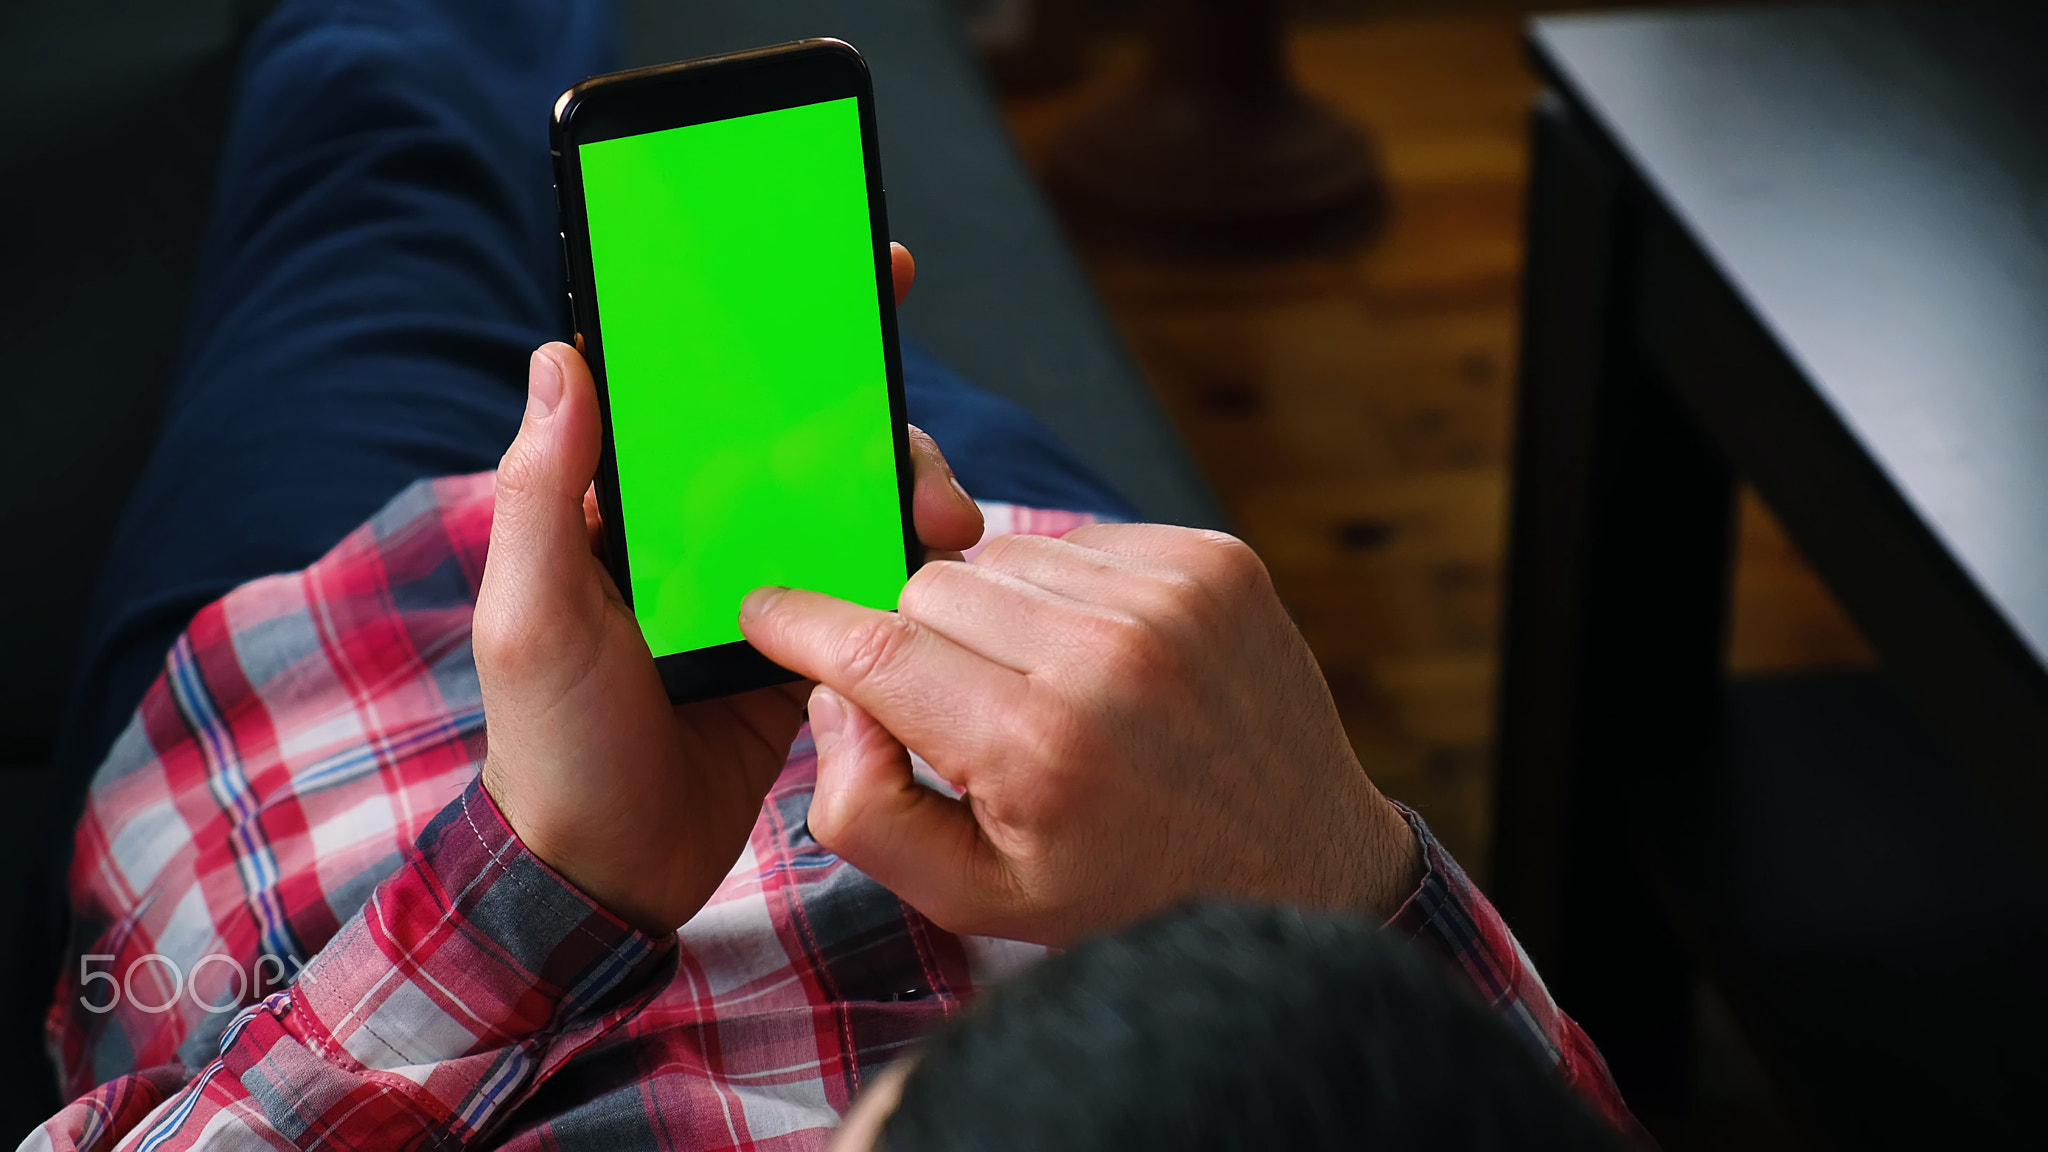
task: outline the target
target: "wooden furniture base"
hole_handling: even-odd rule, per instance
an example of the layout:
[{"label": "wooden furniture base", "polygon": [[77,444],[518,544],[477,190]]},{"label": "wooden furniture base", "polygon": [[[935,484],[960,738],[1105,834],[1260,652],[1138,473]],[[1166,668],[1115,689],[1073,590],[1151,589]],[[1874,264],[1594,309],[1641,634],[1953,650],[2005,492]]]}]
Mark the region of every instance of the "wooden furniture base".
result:
[{"label": "wooden furniture base", "polygon": [[1296,90],[1287,73],[1279,8],[1272,0],[1158,0],[1153,9],[1148,75],[1136,90],[1077,120],[1054,147],[1047,180],[1075,229],[1095,239],[1165,257],[1275,257],[1341,248],[1370,236],[1385,215],[1386,195],[1374,151],[1362,131]]}]

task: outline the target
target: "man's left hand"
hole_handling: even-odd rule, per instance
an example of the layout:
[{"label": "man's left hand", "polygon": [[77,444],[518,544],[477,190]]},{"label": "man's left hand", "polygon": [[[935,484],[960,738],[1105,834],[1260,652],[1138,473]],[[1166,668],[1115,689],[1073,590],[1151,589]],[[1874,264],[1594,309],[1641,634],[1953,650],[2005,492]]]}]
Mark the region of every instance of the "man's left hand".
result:
[{"label": "man's left hand", "polygon": [[[708,900],[739,855],[801,723],[807,685],[784,685],[678,707],[670,703],[638,624],[597,555],[602,535],[591,485],[600,455],[600,420],[592,377],[581,355],[566,344],[548,344],[532,355],[527,414],[499,469],[491,541],[474,619],[473,646],[489,733],[483,782],[527,848],[608,909],[645,931],[664,935],[684,923]],[[929,437],[912,428],[914,525],[930,556],[956,557],[982,534],[982,518]],[[894,269],[899,300],[914,274],[908,252],[896,247]]]}]

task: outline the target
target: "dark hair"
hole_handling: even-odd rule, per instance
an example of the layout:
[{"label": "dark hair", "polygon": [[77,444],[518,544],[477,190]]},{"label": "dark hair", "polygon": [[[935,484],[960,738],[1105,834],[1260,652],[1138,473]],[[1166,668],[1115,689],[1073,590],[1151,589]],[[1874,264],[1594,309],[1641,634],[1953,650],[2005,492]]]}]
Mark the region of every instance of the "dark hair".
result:
[{"label": "dark hair", "polygon": [[1623,1144],[1500,1019],[1450,984],[1415,949],[1362,919],[1275,907],[1199,902],[1079,945],[991,992],[929,1040],[878,1140],[885,1152],[939,1152],[1211,1150],[1618,1149]]}]

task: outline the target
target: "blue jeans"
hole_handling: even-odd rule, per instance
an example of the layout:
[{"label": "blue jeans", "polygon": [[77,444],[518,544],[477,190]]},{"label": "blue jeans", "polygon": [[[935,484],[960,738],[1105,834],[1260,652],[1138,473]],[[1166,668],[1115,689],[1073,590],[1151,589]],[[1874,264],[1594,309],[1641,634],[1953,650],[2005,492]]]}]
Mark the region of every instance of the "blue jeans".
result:
[{"label": "blue jeans", "polygon": [[[556,95],[577,79],[614,67],[619,27],[611,4],[589,0],[283,0],[245,54],[215,210],[164,428],[113,545],[99,588],[57,761],[82,774],[100,761],[154,677],[173,639],[201,607],[248,579],[307,566],[415,478],[491,469],[519,425],[528,352],[567,333],[545,121]],[[979,498],[1136,517],[1129,504],[1017,405],[976,390],[917,349],[905,348],[909,416],[942,444],[964,485]]]}]

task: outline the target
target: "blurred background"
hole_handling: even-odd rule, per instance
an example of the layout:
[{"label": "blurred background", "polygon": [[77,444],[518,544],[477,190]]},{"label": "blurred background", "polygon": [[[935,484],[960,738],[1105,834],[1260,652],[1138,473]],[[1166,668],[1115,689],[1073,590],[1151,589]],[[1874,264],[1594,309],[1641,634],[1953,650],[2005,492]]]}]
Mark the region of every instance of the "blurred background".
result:
[{"label": "blurred background", "polygon": [[[1052,172],[1064,134],[1139,81],[1148,52],[1146,4],[1134,0],[953,0],[988,64],[1010,131],[1055,203],[1066,210],[1071,235],[1113,321],[1236,530],[1256,548],[1322,664],[1363,764],[1387,793],[1416,808],[1483,886],[1490,881],[1493,751],[1532,110],[1541,86],[1523,42],[1527,19],[1535,13],[1624,7],[1617,4],[1535,4],[1482,0],[1300,0],[1284,5],[1286,61],[1295,84],[1366,134],[1384,182],[1385,209],[1361,237],[1279,255],[1174,253],[1088,226]],[[1873,654],[1760,501],[1745,489],[1740,505],[1729,667],[1738,676],[1873,667]],[[1650,1121],[1669,1149],[1805,1148],[1718,991],[1700,986],[1697,1081],[1690,1100]]]}]

